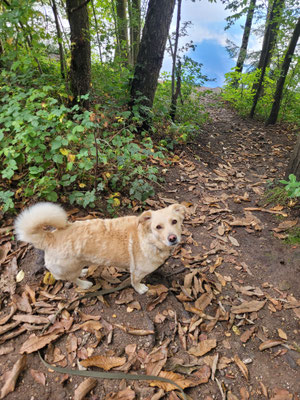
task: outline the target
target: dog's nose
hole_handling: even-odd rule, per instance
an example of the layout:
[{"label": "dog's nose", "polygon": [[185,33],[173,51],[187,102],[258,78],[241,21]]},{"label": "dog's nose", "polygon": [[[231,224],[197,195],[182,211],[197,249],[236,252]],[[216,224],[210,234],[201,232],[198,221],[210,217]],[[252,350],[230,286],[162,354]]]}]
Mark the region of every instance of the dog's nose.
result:
[{"label": "dog's nose", "polygon": [[173,234],[170,234],[168,237],[168,241],[173,244],[176,244],[177,240],[177,236]]}]

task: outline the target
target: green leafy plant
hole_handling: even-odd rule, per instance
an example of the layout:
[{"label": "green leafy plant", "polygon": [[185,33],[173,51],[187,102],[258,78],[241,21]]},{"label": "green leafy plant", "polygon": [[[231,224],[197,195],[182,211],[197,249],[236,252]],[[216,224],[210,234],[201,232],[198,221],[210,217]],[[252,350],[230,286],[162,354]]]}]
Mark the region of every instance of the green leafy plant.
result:
[{"label": "green leafy plant", "polygon": [[298,181],[297,180],[295,175],[294,174],[290,174],[289,177],[289,181],[284,180],[280,180],[280,184],[281,183],[285,185],[285,190],[287,191],[288,197],[292,198],[299,197],[300,197],[300,182]]}]

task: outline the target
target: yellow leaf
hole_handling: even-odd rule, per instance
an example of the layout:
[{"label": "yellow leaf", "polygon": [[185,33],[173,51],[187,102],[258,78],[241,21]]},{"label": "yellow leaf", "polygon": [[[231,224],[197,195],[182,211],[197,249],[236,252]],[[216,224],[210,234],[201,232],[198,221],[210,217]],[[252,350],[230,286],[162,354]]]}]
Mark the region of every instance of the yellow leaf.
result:
[{"label": "yellow leaf", "polygon": [[69,152],[69,150],[64,148],[60,148],[60,153],[65,156],[68,156]]},{"label": "yellow leaf", "polygon": [[13,41],[13,37],[9,38],[8,37],[7,42],[10,46],[11,45]]},{"label": "yellow leaf", "polygon": [[43,279],[43,283],[47,285],[53,285],[55,283],[55,279],[51,273],[50,272],[46,272],[46,274],[45,274]]},{"label": "yellow leaf", "polygon": [[81,189],[82,188],[86,187],[86,184],[82,183],[78,183],[80,184],[78,185]]},{"label": "yellow leaf", "polygon": [[120,200],[117,198],[113,198],[113,203],[114,207],[119,207],[120,205]]}]

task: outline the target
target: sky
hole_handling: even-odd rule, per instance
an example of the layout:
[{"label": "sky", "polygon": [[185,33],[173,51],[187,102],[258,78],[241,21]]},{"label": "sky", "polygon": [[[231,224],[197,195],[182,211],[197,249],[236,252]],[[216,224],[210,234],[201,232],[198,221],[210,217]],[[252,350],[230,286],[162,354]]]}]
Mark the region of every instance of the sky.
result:
[{"label": "sky", "polygon": [[[222,86],[224,82],[224,74],[230,71],[235,65],[236,60],[231,59],[226,49],[226,39],[233,41],[239,46],[241,42],[243,31],[241,27],[242,21],[238,22],[228,30],[224,31],[226,23],[225,19],[229,14],[220,0],[217,0],[216,3],[212,3],[207,0],[197,0],[193,2],[190,0],[182,0],[182,11],[181,22],[187,21],[191,21],[193,25],[188,28],[188,37],[182,38],[181,45],[191,40],[197,45],[196,50],[185,53],[191,58],[203,64],[202,73],[206,75],[211,79],[215,79],[215,81],[207,82],[204,86],[213,87]],[[169,55],[165,54],[162,71],[171,72],[171,60]],[[177,10],[175,9],[171,27],[171,31],[175,31]],[[250,38],[249,48],[258,46]]]}]

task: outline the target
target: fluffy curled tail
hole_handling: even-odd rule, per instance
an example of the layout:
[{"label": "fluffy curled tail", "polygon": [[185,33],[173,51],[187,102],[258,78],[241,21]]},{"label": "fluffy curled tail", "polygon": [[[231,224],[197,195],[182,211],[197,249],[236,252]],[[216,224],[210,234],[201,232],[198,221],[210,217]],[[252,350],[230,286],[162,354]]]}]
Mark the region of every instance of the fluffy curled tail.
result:
[{"label": "fluffy curled tail", "polygon": [[38,248],[43,249],[43,241],[50,232],[44,229],[46,227],[52,227],[58,229],[62,229],[66,227],[68,223],[67,220],[67,213],[58,205],[52,203],[42,202],[26,209],[18,216],[15,222],[15,230],[18,240],[31,243]]}]

